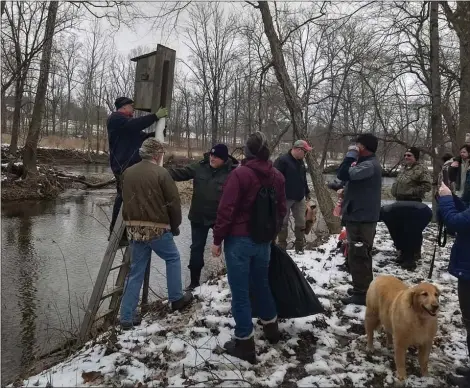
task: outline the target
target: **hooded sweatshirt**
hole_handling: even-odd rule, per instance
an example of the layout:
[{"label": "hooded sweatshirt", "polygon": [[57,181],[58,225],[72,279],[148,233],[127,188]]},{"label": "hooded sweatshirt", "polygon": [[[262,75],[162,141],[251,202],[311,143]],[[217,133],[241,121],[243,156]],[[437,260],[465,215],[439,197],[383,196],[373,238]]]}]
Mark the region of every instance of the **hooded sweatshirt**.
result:
[{"label": "hooded sweatshirt", "polygon": [[241,166],[232,171],[224,185],[221,199],[218,207],[217,218],[213,233],[215,245],[220,245],[225,238],[229,236],[250,236],[249,230],[250,219],[254,203],[261,186],[260,177],[265,185],[271,185],[275,188],[277,196],[277,206],[279,223],[281,224],[287,212],[286,205],[285,182],[285,178],[278,170],[274,168],[271,161],[267,161],[256,159],[246,159],[241,162]]}]

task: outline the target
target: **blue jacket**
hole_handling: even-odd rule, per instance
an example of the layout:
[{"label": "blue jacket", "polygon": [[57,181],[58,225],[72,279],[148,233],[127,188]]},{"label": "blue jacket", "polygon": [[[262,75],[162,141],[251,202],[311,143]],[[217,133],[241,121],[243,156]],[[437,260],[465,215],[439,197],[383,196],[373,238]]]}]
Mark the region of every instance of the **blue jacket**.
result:
[{"label": "blue jacket", "polygon": [[150,126],[158,120],[155,114],[151,114],[136,118],[131,118],[119,112],[114,112],[108,117],[107,124],[109,147],[110,166],[114,174],[122,174],[125,169],[141,161],[139,154],[139,149],[145,139],[154,135],[154,133],[146,133],[141,131]]},{"label": "blue jacket", "polygon": [[[346,223],[349,222],[378,222],[380,217],[381,204],[382,170],[375,154],[359,157],[358,152],[348,151],[337,172],[337,178],[346,183],[344,190],[344,198],[342,204],[342,221]],[[357,163],[354,167],[352,165],[357,159]]]},{"label": "blue jacket", "polygon": [[305,162],[302,160],[298,160],[293,157],[290,150],[289,152],[277,158],[274,163],[274,167],[282,173],[285,179],[286,199],[289,200],[300,201],[309,196],[310,192],[307,181]]},{"label": "blue jacket", "polygon": [[448,269],[449,273],[458,278],[470,280],[470,208],[466,208],[462,201],[457,196],[445,196],[438,199],[441,218],[448,230],[456,233],[456,238],[451,250],[451,255]]}]

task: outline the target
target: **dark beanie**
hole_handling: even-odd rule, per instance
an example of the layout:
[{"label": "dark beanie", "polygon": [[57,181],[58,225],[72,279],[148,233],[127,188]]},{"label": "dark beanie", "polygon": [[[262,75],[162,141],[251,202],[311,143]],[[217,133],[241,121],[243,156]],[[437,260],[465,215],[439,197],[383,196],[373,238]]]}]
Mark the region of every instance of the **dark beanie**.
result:
[{"label": "dark beanie", "polygon": [[216,156],[224,161],[227,161],[229,155],[227,146],[224,144],[216,144],[210,151],[210,155]]},{"label": "dark beanie", "polygon": [[117,110],[124,106],[128,104],[132,104],[135,102],[131,99],[126,97],[119,97],[115,100],[115,104],[116,110]]},{"label": "dark beanie", "polygon": [[414,147],[411,147],[407,149],[407,152],[409,152],[414,155],[415,159],[418,160],[419,160],[420,154],[420,150],[418,148]]},{"label": "dark beanie", "polygon": [[375,153],[378,147],[378,141],[377,137],[370,133],[364,133],[366,134],[361,134],[357,137],[356,142],[361,144],[368,150],[373,153]]}]

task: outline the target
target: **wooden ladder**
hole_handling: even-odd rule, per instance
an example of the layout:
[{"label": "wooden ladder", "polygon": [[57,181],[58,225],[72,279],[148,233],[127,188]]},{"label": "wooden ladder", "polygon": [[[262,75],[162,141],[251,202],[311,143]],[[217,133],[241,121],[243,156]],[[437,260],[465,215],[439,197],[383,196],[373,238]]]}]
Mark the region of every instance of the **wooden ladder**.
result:
[{"label": "wooden ladder", "polygon": [[[123,247],[119,245],[122,237],[125,232],[125,224],[122,217],[122,207],[117,219],[95,283],[80,329],[79,336],[79,340],[82,344],[89,339],[89,335],[94,324],[98,321],[104,319],[103,325],[100,327],[105,330],[109,326],[114,325],[120,305],[121,297],[124,290],[125,280],[130,268],[131,254],[131,249],[129,246]],[[145,275],[142,299],[142,307],[148,303],[149,276],[150,274],[150,261]],[[110,272],[119,269],[115,284],[112,290],[105,293],[104,292]],[[113,266],[113,264],[116,254],[119,249],[125,249],[122,261],[120,264]],[[98,315],[98,311],[102,302],[107,299],[110,299],[108,309]]]}]

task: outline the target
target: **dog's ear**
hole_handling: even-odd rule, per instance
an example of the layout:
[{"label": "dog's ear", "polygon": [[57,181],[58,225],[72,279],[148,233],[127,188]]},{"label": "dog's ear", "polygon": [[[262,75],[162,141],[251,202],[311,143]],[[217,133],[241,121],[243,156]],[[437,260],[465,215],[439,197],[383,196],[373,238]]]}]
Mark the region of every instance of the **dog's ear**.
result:
[{"label": "dog's ear", "polygon": [[438,297],[439,295],[440,297],[441,292],[439,288],[437,286],[433,285],[433,287],[434,287]]},{"label": "dog's ear", "polygon": [[416,292],[412,290],[409,290],[408,294],[408,298],[409,306],[412,307],[413,307],[415,298]]}]

